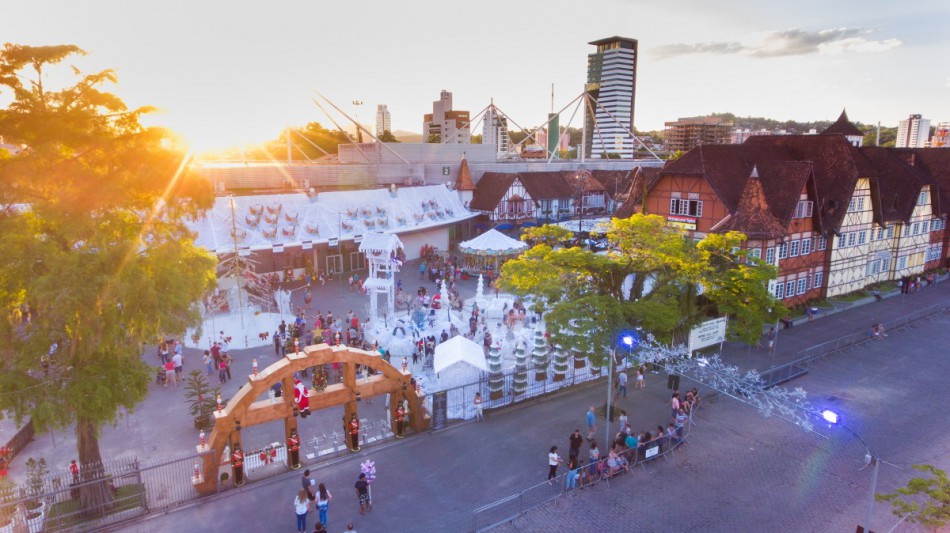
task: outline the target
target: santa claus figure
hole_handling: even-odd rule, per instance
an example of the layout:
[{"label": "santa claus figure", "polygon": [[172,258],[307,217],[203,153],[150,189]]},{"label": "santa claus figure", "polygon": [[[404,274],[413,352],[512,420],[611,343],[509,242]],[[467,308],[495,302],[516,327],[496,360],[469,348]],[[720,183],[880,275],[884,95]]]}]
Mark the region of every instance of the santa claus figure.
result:
[{"label": "santa claus figure", "polygon": [[310,415],[309,408],[309,392],[300,380],[296,378],[295,382],[294,395],[294,399],[300,413],[300,416],[305,418]]}]

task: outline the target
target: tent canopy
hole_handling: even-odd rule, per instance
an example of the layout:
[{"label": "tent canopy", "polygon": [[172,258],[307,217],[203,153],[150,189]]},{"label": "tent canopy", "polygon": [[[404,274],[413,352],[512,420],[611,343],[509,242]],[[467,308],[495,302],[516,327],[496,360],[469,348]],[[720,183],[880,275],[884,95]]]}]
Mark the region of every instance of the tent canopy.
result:
[{"label": "tent canopy", "polygon": [[526,249],[528,245],[523,242],[509,237],[494,229],[491,229],[471,240],[465,241],[459,244],[459,249],[464,253],[480,255],[505,255],[518,253]]},{"label": "tent canopy", "polygon": [[436,346],[434,358],[434,372],[439,373],[456,363],[460,362],[464,362],[482,371],[488,371],[483,348],[478,344],[461,335],[458,335]]}]

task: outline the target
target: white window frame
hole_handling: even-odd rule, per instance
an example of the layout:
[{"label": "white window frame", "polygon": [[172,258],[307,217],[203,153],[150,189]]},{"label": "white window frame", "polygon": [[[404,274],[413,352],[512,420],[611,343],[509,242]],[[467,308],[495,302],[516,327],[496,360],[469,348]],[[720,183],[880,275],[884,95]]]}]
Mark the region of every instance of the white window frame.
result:
[{"label": "white window frame", "polygon": [[795,292],[796,280],[790,280],[786,282],[786,288],[785,290],[786,298],[795,296]]},{"label": "white window frame", "polygon": [[762,248],[750,248],[752,249],[748,249],[748,256],[751,257],[758,259],[761,259],[762,252]]},{"label": "white window frame", "polygon": [[775,298],[778,299],[783,299],[784,297],[784,288],[785,286],[783,282],[777,282],[775,286]]},{"label": "white window frame", "polygon": [[770,247],[766,249],[766,260],[765,258],[766,263],[775,265],[775,249],[774,247]]},{"label": "white window frame", "polygon": [[827,237],[822,235],[818,237],[817,246],[818,251],[823,251],[827,249],[827,245],[828,241]]},{"label": "white window frame", "polygon": [[779,260],[788,258],[788,243],[783,243],[778,245],[777,256]]},{"label": "white window frame", "polygon": [[789,257],[798,257],[801,244],[799,240],[795,240],[790,242],[789,250],[788,253]]},{"label": "white window frame", "polygon": [[801,240],[801,250],[800,254],[803,256],[810,254],[812,249],[812,240],[813,240],[810,236],[809,238],[805,238]]},{"label": "white window frame", "polygon": [[793,218],[808,218],[812,217],[813,213],[813,207],[814,201],[802,200],[798,202],[796,208],[795,213]]},{"label": "white window frame", "polygon": [[858,233],[858,240],[857,245],[862,245],[866,243],[866,231],[861,231],[859,232]]},{"label": "white window frame", "polygon": [[816,272],[813,276],[813,288],[820,288],[822,285],[824,272]]}]

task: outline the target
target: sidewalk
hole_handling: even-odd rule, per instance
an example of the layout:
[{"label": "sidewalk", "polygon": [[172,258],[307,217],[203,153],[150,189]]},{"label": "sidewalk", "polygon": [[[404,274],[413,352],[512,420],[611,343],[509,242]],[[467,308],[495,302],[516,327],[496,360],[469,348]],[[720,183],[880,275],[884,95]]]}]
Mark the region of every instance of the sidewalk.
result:
[{"label": "sidewalk", "polygon": [[820,314],[811,322],[800,318],[792,328],[786,329],[779,322],[775,353],[769,355],[765,341],[761,350],[741,342],[728,342],[724,344],[720,357],[724,363],[736,366],[743,370],[755,369],[761,372],[798,359],[800,352],[810,347],[850,334],[868,331],[874,323],[887,322],[940,303],[950,304],[950,282],[944,281],[929,287],[925,287],[911,294],[901,294],[897,291],[884,295],[884,300],[877,303],[872,296],[854,303],[841,302],[835,304],[835,310]]}]

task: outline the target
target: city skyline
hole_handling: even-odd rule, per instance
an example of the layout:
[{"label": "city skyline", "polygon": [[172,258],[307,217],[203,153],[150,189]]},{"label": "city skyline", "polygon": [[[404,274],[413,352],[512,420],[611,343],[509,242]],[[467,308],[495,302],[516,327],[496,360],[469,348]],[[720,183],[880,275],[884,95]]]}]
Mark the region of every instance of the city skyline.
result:
[{"label": "city skyline", "polygon": [[[4,42],[33,45],[76,44],[90,53],[74,64],[85,71],[114,68],[120,79],[114,91],[131,106],[152,105],[163,110],[146,120],[178,131],[199,150],[254,143],[275,137],[283,127],[315,122],[334,127],[309,99],[319,90],[353,116],[352,100],[364,101],[360,122],[370,123],[374,105],[388,104],[394,130],[418,132],[420,121],[441,89],[453,92],[456,108],[469,110],[473,119],[491,101],[526,129],[543,124],[551,107],[551,86],[553,82],[555,112],[583,91],[590,41],[618,35],[640,41],[635,126],[641,130],[659,130],[667,120],[718,112],[796,121],[833,120],[845,107],[853,121],[892,127],[917,112],[935,123],[950,120],[950,76],[932,61],[950,52],[950,7],[936,0],[905,4],[845,1],[832,4],[814,1],[765,5],[747,0],[736,0],[713,6],[697,1],[668,7],[634,0],[604,0],[579,6],[565,1],[552,1],[541,14],[531,6],[490,1],[478,6],[447,6],[427,0],[410,5],[322,5],[280,0],[262,10],[257,4],[220,2],[137,4],[110,1],[74,2],[43,0],[24,4],[9,3],[0,24]],[[445,16],[457,22],[450,36],[439,29]],[[496,38],[480,39],[480,29],[491,28]],[[562,116],[560,124],[567,127],[573,105]],[[9,103],[9,94],[0,94],[0,107]],[[569,125],[581,127],[579,115]]]}]

